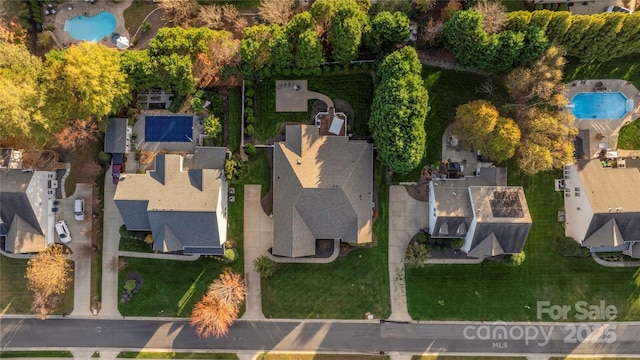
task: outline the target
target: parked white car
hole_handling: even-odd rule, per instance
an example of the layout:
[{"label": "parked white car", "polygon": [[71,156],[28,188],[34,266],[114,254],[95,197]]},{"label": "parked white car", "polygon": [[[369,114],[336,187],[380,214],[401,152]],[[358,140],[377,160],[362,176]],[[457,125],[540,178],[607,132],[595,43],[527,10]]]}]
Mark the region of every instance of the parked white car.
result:
[{"label": "parked white car", "polygon": [[55,228],[60,241],[64,243],[68,243],[72,240],[69,229],[67,225],[65,220],[61,220],[57,222],[56,221]]},{"label": "parked white car", "polygon": [[84,199],[82,198],[76,198],[74,204],[74,214],[75,220],[79,221],[83,221],[84,219],[84,214],[85,210],[84,205]]}]

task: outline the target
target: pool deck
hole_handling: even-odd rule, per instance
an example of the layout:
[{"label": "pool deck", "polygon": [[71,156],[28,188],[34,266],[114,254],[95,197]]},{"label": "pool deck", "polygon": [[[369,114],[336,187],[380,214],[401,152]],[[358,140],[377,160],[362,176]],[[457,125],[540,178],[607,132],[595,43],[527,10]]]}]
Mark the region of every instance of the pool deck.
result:
[{"label": "pool deck", "polygon": [[[43,20],[45,26],[52,23],[55,27],[54,33],[59,42],[65,47],[77,42],[68,32],[64,30],[66,20],[78,16],[87,16],[91,17],[102,11],[107,11],[113,14],[116,19],[116,28],[114,32],[131,39],[130,35],[125,27],[123,13],[131,4],[134,0],[125,0],[115,3],[109,0],[96,0],[93,4],[87,1],[81,0],[71,0],[55,6],[56,14],[50,15],[44,15]],[[105,36],[99,43],[111,48],[116,48],[115,44],[111,42],[110,36]]]},{"label": "pool deck", "polygon": [[[576,119],[575,125],[580,131],[581,136],[588,133],[589,138],[584,140],[584,144],[589,144],[585,152],[588,157],[596,157],[600,150],[600,144],[605,143],[609,149],[617,149],[617,143],[620,129],[627,123],[632,121],[640,115],[640,91],[630,82],[624,80],[610,79],[591,79],[587,80],[577,80],[568,84],[564,95],[570,100],[578,93],[589,92],[595,92],[596,83],[602,82],[602,87],[607,89],[606,92],[621,92],[629,99],[633,99],[634,109],[626,113],[622,118],[616,119],[603,119],[599,120],[583,119]],[[571,112],[571,108],[568,107],[564,110]]]}]

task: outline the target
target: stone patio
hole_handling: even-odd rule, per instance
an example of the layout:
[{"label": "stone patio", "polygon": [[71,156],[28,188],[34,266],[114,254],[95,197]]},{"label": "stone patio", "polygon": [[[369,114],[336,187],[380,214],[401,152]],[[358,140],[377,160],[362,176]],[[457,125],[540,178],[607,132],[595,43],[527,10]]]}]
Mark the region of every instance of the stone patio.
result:
[{"label": "stone patio", "polygon": [[333,101],[327,96],[317,92],[309,91],[307,87],[307,80],[276,80],[276,112],[308,112],[308,100],[317,99],[325,102],[328,108],[334,107]]}]

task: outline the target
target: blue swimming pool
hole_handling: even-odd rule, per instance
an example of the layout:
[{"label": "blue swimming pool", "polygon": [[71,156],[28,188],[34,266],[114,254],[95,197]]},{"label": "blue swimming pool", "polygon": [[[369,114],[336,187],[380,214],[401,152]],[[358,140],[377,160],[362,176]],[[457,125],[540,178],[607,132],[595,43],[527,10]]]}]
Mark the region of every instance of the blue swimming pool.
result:
[{"label": "blue swimming pool", "polygon": [[621,92],[590,92],[588,93],[579,93],[575,95],[571,101],[573,106],[572,111],[576,118],[583,119],[615,119],[623,117],[627,111],[627,98]]},{"label": "blue swimming pool", "polygon": [[193,116],[145,116],[145,142],[192,142],[193,132]]},{"label": "blue swimming pool", "polygon": [[101,12],[92,17],[80,16],[74,17],[65,21],[64,30],[68,32],[75,40],[84,40],[92,42],[97,42],[101,40],[106,36],[110,35],[116,28],[116,19],[114,15],[109,12]]}]

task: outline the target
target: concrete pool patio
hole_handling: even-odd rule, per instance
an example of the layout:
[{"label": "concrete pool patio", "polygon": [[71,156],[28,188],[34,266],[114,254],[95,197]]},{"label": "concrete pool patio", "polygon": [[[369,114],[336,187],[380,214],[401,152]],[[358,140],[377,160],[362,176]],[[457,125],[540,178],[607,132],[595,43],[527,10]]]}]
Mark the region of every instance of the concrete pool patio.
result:
[{"label": "concrete pool patio", "polygon": [[[577,93],[585,93],[596,92],[596,85],[608,92],[620,92],[628,99],[633,100],[633,108],[622,117],[618,119],[599,119],[595,120],[585,119],[576,119],[575,124],[579,131],[578,137],[583,141],[584,155],[589,158],[596,156],[601,151],[600,144],[605,144],[610,149],[617,149],[617,145],[620,129],[626,124],[640,116],[640,91],[630,82],[624,80],[612,79],[591,79],[587,80],[577,80],[568,84],[565,93],[565,95],[570,102]],[[571,106],[566,106],[565,111],[571,112]]]},{"label": "concrete pool patio", "polygon": [[[65,47],[80,41],[73,38],[68,32],[64,30],[66,20],[70,19],[77,16],[85,16],[92,17],[101,12],[106,11],[112,13],[116,19],[116,28],[114,32],[130,39],[130,35],[125,27],[123,12],[132,4],[133,0],[123,0],[119,2],[113,2],[110,0],[97,0],[93,3],[83,0],[71,0],[55,6],[56,13],[52,15],[44,15],[43,20],[45,26],[52,23],[55,27],[54,33],[59,42]],[[107,36],[97,43],[116,49],[116,45],[111,41],[110,36]]]}]

